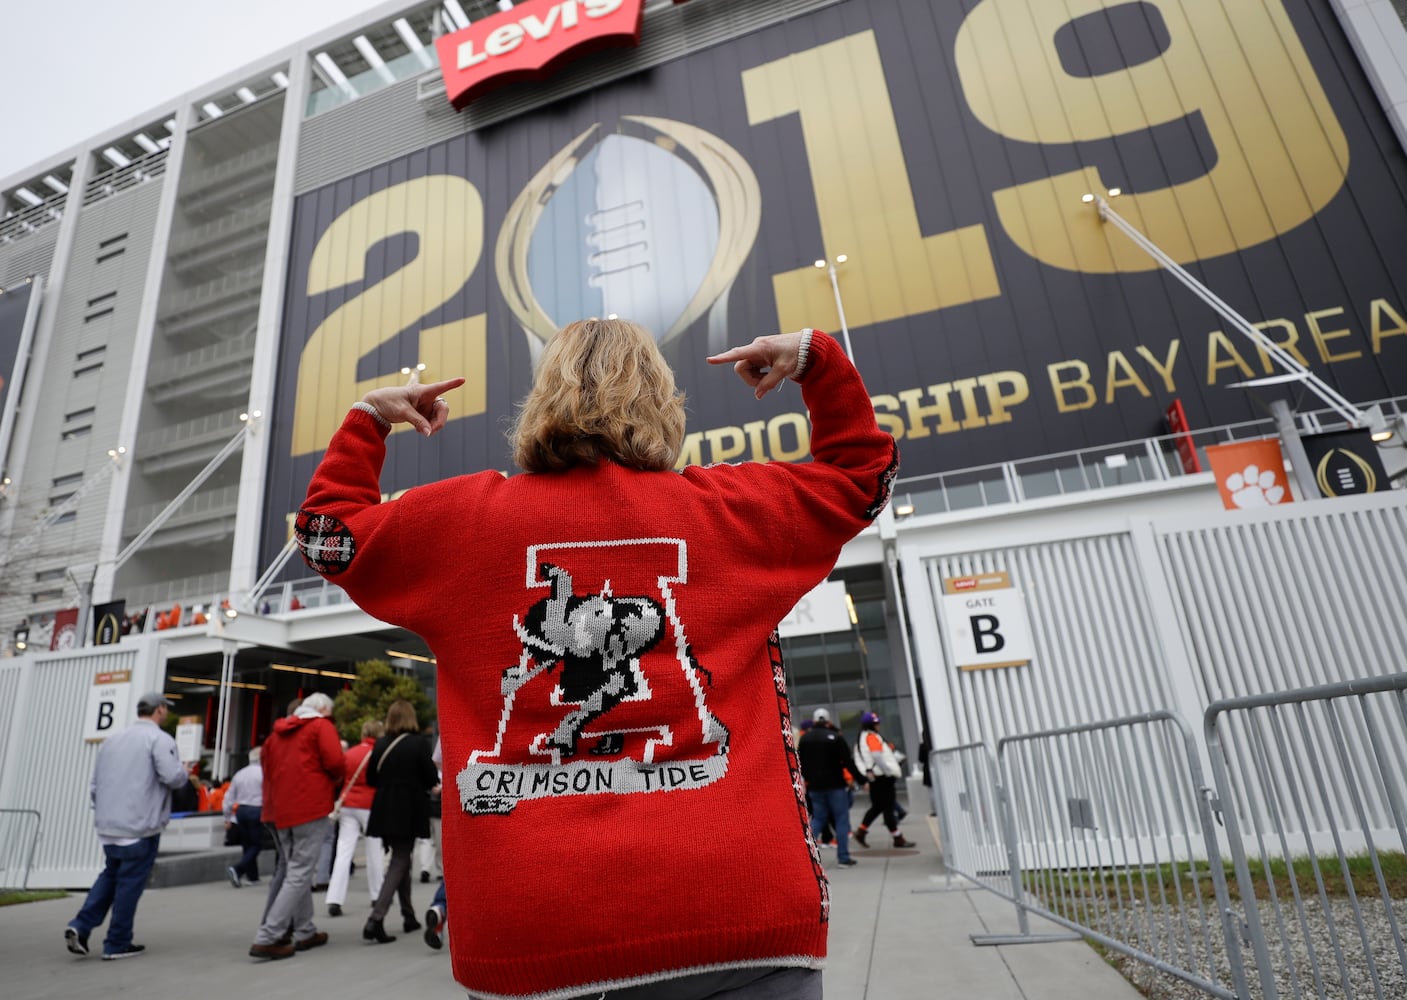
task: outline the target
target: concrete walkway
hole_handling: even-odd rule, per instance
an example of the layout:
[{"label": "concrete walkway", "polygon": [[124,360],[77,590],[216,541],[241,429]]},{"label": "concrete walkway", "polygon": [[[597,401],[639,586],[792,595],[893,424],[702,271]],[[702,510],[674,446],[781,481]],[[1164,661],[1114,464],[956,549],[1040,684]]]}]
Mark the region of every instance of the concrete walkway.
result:
[{"label": "concrete walkway", "polygon": [[[344,917],[327,919],[321,893],[315,895],[319,926],[332,936],[328,946],[279,962],[259,962],[246,956],[265,899],[262,885],[235,890],[226,881],[147,890],[138,909],[136,940],[149,949],[143,957],[117,962],[99,960],[101,929],[93,934],[94,955],[80,959],[66,952],[61,932],[82,903],[82,896],[0,908],[0,995],[10,1000],[106,1000],[114,996],[232,1000],[326,997],[342,1000],[381,1000],[393,996],[430,1000],[464,996],[451,978],[447,952],[429,950],[418,933],[403,935],[392,945],[363,944],[359,934],[369,904],[357,875]],[[918,828],[909,835],[922,838],[920,851],[856,848],[858,867],[836,870],[834,851],[824,851],[832,882],[833,913],[825,991],[827,1000],[913,1000],[950,997],[965,1000],[1139,1000],[1134,989],[1082,942],[976,948],[968,935],[1017,931],[1013,907],[982,889],[948,888],[933,841]],[[431,899],[431,886],[415,885],[415,903],[422,911]],[[1057,929],[1033,920],[1033,932]]]}]

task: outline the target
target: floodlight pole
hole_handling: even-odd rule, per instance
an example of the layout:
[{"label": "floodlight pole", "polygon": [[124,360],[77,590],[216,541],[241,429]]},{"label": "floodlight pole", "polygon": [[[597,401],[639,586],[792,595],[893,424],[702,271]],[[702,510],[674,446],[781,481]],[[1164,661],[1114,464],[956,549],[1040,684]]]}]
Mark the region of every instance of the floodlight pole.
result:
[{"label": "floodlight pole", "polygon": [[827,271],[834,295],[845,352],[854,365],[855,360],[849,334],[848,327],[839,286],[836,265],[837,261],[842,263],[847,259],[845,255],[840,255],[836,260],[824,259],[817,262],[817,266],[824,266]]}]

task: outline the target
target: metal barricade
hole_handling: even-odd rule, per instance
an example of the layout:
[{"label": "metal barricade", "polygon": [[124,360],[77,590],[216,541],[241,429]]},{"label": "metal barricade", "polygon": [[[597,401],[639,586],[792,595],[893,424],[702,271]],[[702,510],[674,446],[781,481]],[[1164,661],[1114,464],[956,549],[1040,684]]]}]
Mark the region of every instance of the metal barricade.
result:
[{"label": "metal barricade", "polygon": [[1205,713],[1205,732],[1256,966],[1255,975],[1262,1000],[1303,997],[1390,1000],[1407,996],[1407,954],[1401,928],[1407,913],[1407,810],[1403,792],[1407,771],[1407,673],[1269,695],[1217,701]]},{"label": "metal barricade", "polygon": [[973,935],[974,944],[1035,943],[1071,939],[1069,934],[1033,934],[1030,930],[1010,814],[995,759],[986,744],[976,743],[935,751],[930,756],[930,773],[933,779],[944,868],[1015,903],[1018,922],[1018,935]]},{"label": "metal barricade", "polygon": [[41,828],[41,813],[35,810],[23,809],[0,809],[0,889],[13,890],[24,890],[28,888],[28,881]]},{"label": "metal barricade", "polygon": [[1101,944],[1227,1000],[1245,996],[1245,972],[1210,806],[1202,792],[1207,789],[1189,725],[1170,712],[1152,713],[1004,738],[997,749],[1008,791],[1028,908]]},{"label": "metal barricade", "polygon": [[1052,938],[1027,933],[1026,913],[1035,913],[1100,944],[1226,1000],[1248,997],[1240,922],[1231,905],[1207,786],[1188,725],[1170,712],[1153,713],[1008,737],[999,741],[996,764],[981,743],[937,751],[931,769],[940,793],[940,831],[954,870],[1016,904],[1022,934],[972,936],[976,944],[1013,944]]}]

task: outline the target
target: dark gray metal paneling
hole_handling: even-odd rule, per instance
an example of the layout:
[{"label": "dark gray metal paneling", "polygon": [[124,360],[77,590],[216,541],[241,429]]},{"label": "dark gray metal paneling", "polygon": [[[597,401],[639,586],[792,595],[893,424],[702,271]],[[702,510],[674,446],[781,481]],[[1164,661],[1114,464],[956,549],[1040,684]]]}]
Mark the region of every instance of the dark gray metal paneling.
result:
[{"label": "dark gray metal paneling", "polygon": [[52,225],[0,248],[0,288],[29,275],[48,273],[51,266],[60,226]]},{"label": "dark gray metal paneling", "polygon": [[703,0],[661,10],[648,17],[638,49],[608,51],[583,59],[545,83],[511,86],[485,96],[461,113],[454,111],[441,91],[434,99],[418,99],[420,78],[406,80],[306,121],[301,132],[295,191],[300,194],[448,138],[516,117],[575,93],[587,91],[608,82],[808,12],[837,4],[844,0]]}]

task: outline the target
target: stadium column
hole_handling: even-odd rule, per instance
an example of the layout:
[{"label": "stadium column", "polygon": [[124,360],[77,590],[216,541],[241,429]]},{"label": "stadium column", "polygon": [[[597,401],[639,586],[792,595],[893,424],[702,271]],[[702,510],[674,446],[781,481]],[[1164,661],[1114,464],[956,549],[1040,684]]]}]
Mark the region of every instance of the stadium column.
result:
[{"label": "stadium column", "polygon": [[243,449],[238,508],[233,542],[229,591],[237,600],[245,596],[262,572],[260,545],[270,442],[268,419],[272,409],[287,266],[286,253],[291,237],[299,140],[307,102],[311,61],[308,49],[296,49],[286,70],[288,78],[274,183],[258,316],[253,368],[247,412],[264,414],[264,422],[255,426]]}]

